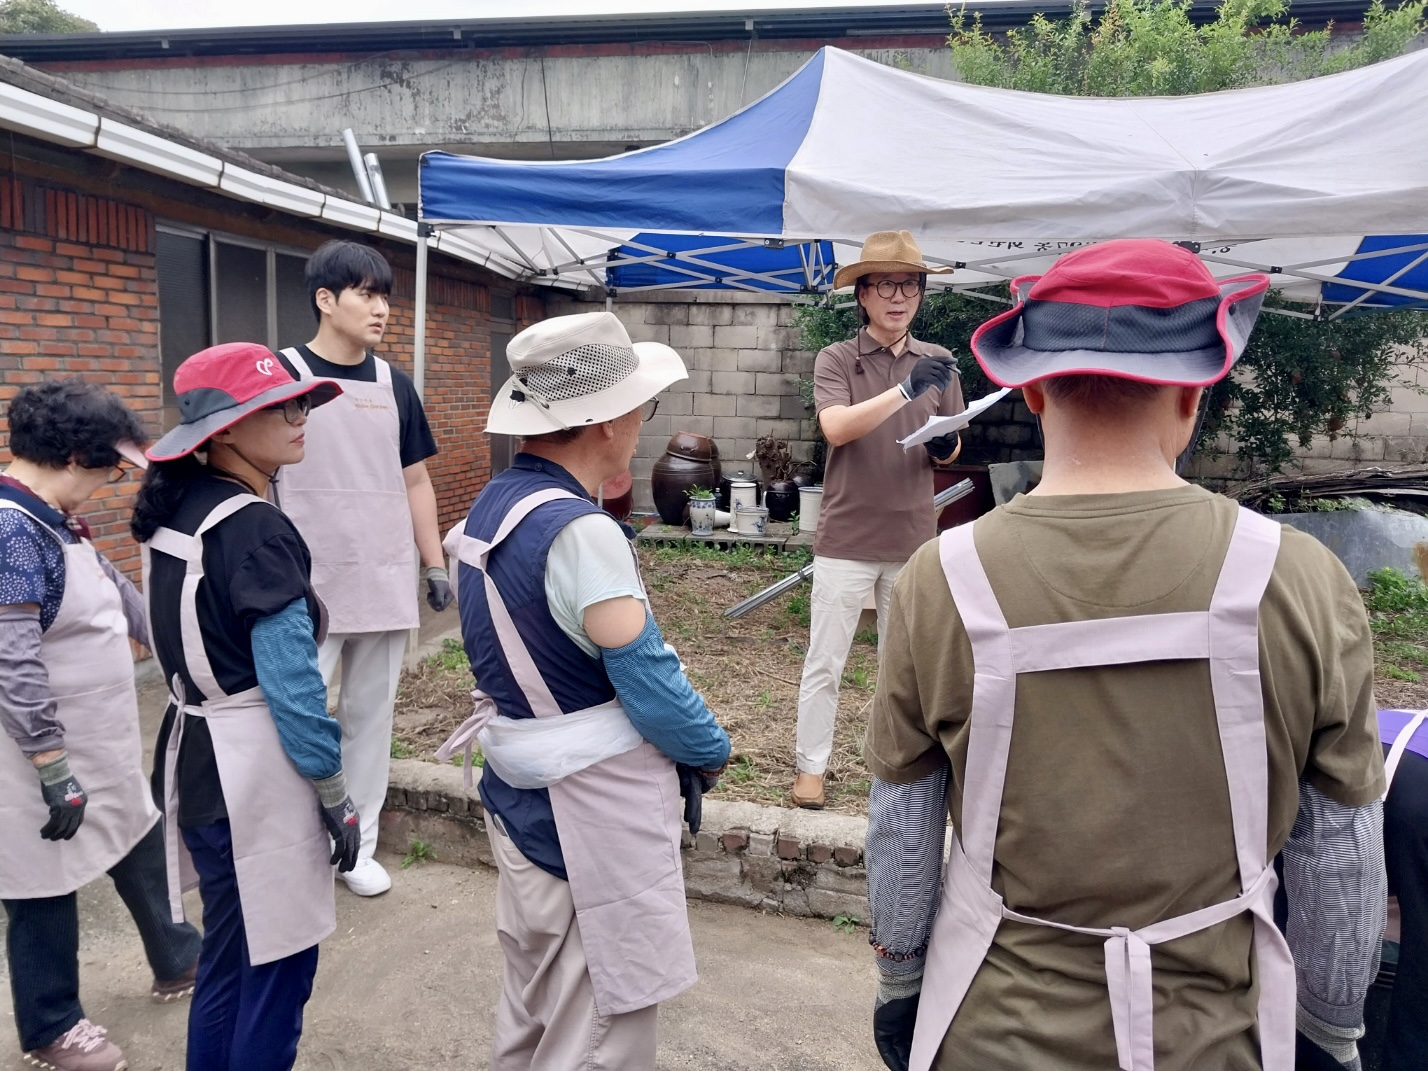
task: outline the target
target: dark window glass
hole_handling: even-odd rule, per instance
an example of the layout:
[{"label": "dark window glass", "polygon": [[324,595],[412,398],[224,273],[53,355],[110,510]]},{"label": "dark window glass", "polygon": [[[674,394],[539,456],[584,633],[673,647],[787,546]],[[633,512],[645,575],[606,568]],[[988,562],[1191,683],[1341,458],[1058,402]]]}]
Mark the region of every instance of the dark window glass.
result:
[{"label": "dark window glass", "polygon": [[[494,402],[496,393],[512,374],[506,355],[506,349],[513,336],[508,332],[492,331],[490,338],[490,352],[491,396]],[[510,467],[515,451],[515,437],[493,433],[490,437],[491,472],[492,476]],[[493,294],[493,307],[498,296]]]},{"label": "dark window glass", "polygon": [[157,273],[160,325],[160,350],[163,387],[164,429],[174,426],[180,421],[172,389],[174,372],[183,360],[209,345],[210,329],[207,243],[203,238],[168,233],[161,230],[157,233]]},{"label": "dark window glass", "polygon": [[264,250],[217,242],[215,259],[216,267],[215,292],[217,307],[216,343],[246,341],[269,345],[267,305],[267,254]]},{"label": "dark window glass", "polygon": [[300,345],[310,340],[316,332],[316,321],[307,292],[304,276],[306,258],[279,253],[276,257],[276,293],[278,337],[275,341],[278,347],[291,347]]},{"label": "dark window glass", "polygon": [[514,299],[512,294],[492,291],[490,298],[491,302],[491,316],[495,319],[514,320]]}]

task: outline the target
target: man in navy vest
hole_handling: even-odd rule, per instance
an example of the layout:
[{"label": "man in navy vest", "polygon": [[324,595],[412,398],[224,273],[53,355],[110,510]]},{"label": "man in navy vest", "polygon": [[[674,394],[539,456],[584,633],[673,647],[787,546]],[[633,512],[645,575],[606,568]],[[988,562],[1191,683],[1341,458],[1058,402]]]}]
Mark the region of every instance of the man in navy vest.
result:
[{"label": "man in navy vest", "polygon": [[729,757],[729,739],[692,686],[652,618],[628,533],[591,500],[602,482],[627,470],[657,394],[688,374],[676,352],[658,343],[633,343],[614,314],[599,312],[544,320],[515,336],[506,351],[514,374],[493,398],[487,430],[524,439],[512,467],[492,480],[445,544],[455,561],[464,642],[478,686],[475,713],[439,754],[478,741],[486,758],[479,786],[499,874],[497,926],[506,960],[491,1061],[493,1071],[654,1068],[656,1006],[696,981],[680,860],[680,764],[688,768],[687,789],[695,795],[713,785]]}]

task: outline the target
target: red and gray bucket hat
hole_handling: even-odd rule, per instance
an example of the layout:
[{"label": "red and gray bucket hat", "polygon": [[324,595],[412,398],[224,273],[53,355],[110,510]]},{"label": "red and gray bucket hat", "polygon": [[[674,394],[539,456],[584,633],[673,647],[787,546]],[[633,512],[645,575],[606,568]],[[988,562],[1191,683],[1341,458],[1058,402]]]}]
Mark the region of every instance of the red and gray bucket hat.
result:
[{"label": "red and gray bucket hat", "polygon": [[1017,278],[1011,284],[1017,305],[982,325],[973,334],[970,347],[988,377],[1001,386],[1016,387],[1054,375],[1100,374],[1166,385],[1205,386],[1224,378],[1246,347],[1270,281],[1266,274],[1251,274],[1218,281],[1194,252],[1167,241],[1129,238],[1083,247],[1061,256],[1044,275]]},{"label": "red and gray bucket hat", "polygon": [[338,382],[328,379],[294,379],[271,351],[258,343],[236,342],[210,347],[187,358],[174,373],[174,390],[182,421],[146,451],[148,459],[155,462],[175,460],[201,447],[208,439],[259,410],[310,393],[314,408],[334,399],[343,392]]}]

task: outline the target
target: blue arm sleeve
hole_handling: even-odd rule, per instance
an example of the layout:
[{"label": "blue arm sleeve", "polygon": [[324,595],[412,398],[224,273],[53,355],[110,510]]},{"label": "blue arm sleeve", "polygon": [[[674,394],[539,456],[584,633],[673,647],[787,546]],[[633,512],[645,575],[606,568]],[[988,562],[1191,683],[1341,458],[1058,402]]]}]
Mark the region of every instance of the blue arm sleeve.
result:
[{"label": "blue arm sleeve", "polygon": [[680,668],[678,656],[666,646],[653,618],[647,615],[645,627],[636,639],[622,648],[601,650],[605,669],[628,716],[640,734],[673,761],[705,769],[719,768],[729,759],[730,743],[727,735]]},{"label": "blue arm sleeve", "polygon": [[305,601],[298,598],[277,612],[257,619],[251,629],[251,644],[259,684],[274,719],[283,748],[304,777],[315,780],[328,778],[341,771],[341,725],[327,713],[327,692],[318,667],[317,647]]}]

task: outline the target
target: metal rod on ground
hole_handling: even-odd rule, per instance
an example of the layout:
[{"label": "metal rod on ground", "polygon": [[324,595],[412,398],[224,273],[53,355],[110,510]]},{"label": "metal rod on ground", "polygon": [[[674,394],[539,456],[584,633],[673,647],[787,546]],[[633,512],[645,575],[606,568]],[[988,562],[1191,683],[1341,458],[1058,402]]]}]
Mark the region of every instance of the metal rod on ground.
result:
[{"label": "metal rod on ground", "polygon": [[[811,563],[801,569],[727,609],[723,615],[726,619],[737,619],[813,578],[813,564]],[[973,492],[974,486],[970,479],[965,479],[933,496],[934,511],[939,512],[943,508]]]}]

